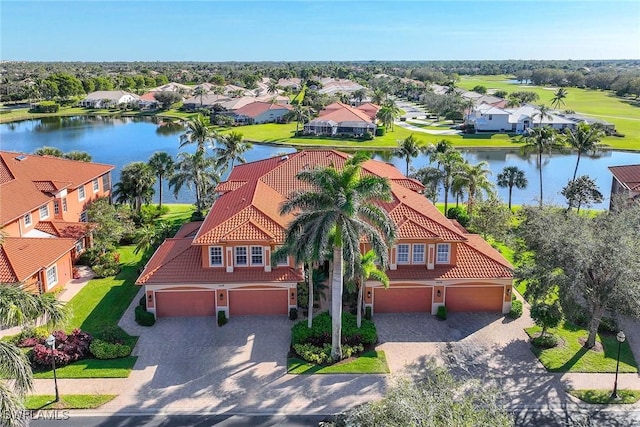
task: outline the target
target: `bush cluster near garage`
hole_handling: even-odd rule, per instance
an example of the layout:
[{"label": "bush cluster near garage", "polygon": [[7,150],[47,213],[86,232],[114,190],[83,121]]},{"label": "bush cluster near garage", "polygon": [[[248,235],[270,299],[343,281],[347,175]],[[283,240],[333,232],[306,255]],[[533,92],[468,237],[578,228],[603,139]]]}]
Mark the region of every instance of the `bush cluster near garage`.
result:
[{"label": "bush cluster near garage", "polygon": [[[308,328],[306,319],[295,324],[292,329],[292,346],[293,352],[304,360],[312,363],[323,364],[328,363],[331,359],[330,355],[331,347],[331,317],[327,311],[313,318],[312,328]],[[377,342],[377,331],[374,323],[370,320],[362,319],[361,328],[357,328],[356,316],[349,313],[342,313],[342,333],[343,357],[346,358],[354,356],[360,353]]]}]

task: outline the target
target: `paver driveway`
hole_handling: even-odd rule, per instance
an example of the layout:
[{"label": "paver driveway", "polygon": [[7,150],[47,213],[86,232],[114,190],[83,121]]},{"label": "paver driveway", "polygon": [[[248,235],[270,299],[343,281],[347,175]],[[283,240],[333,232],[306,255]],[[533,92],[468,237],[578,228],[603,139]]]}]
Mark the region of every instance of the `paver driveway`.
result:
[{"label": "paver driveway", "polygon": [[335,413],[364,400],[379,397],[386,383],[387,376],[325,375],[286,375],[286,353],[289,346],[292,322],[281,316],[253,317],[233,317],[228,325],[218,327],[214,318],[179,318],[161,319],[151,328],[143,329],[137,347],[138,362],[127,382],[128,387],[114,400],[100,409],[124,412],[157,411],[170,411],[230,413],[313,413],[326,414]]}]

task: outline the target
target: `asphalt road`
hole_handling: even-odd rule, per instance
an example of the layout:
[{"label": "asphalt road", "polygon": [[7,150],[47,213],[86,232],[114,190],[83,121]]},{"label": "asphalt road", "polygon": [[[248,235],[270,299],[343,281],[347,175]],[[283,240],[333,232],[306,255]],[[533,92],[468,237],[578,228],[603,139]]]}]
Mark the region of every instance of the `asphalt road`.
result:
[{"label": "asphalt road", "polygon": [[[63,411],[48,411],[48,413],[34,413],[30,426],[37,427],[207,427],[211,426],[222,427],[296,427],[317,426],[322,421],[327,420],[326,416],[279,416],[209,415],[156,415],[126,416],[122,415],[100,416],[80,416]],[[588,411],[568,412],[561,409],[524,409],[514,413],[516,426],[524,426],[601,427],[629,427],[640,426],[640,410],[636,409],[627,411],[622,406],[613,410],[600,410],[596,409]]]}]

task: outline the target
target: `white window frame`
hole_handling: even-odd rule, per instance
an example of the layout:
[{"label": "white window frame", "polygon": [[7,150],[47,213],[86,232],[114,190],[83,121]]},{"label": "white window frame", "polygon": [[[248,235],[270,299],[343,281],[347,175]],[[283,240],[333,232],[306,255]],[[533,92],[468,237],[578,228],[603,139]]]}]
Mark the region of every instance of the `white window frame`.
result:
[{"label": "white window frame", "polygon": [[[412,263],[415,264],[423,264],[425,263],[426,255],[426,245],[424,244],[413,244],[412,247]],[[421,255],[421,259],[416,259],[416,254],[417,254]],[[416,252],[416,248],[421,248],[421,252]]]},{"label": "white window frame", "polygon": [[49,212],[48,205],[44,205],[39,208],[39,213],[40,221],[49,217]]},{"label": "white window frame", "polygon": [[[438,243],[436,249],[436,264],[450,264],[451,244],[447,243]],[[442,260],[440,255],[446,255],[446,259]],[[442,248],[446,248],[446,251],[441,251],[440,249]]]},{"label": "white window frame", "polygon": [[[251,246],[250,249],[250,255],[249,253],[250,259],[250,265],[253,266],[263,266],[264,264],[264,248],[261,246]],[[260,262],[254,262],[254,256],[260,256]],[[255,248],[256,249],[260,250],[260,254],[254,253]]]},{"label": "white window frame", "polygon": [[84,184],[79,187],[78,188],[78,200],[81,201],[85,200],[86,196],[84,186]]},{"label": "white window frame", "polygon": [[24,215],[23,219],[25,226],[29,227],[30,226],[32,225],[32,220],[31,213],[29,212]]},{"label": "white window frame", "polygon": [[[209,249],[209,263],[210,267],[219,267],[224,266],[224,252],[223,247],[219,246],[210,246]],[[218,255],[213,253],[214,250],[218,250],[220,251],[219,255],[220,261],[219,263],[214,263],[213,260],[213,256],[218,257]]]},{"label": "white window frame", "polygon": [[58,283],[57,266],[53,265],[46,270],[46,274],[47,286],[49,288],[56,285]]},{"label": "white window frame", "polygon": [[87,211],[82,211],[79,217],[79,221],[82,222],[88,222],[88,218]]},{"label": "white window frame", "polygon": [[99,182],[97,178],[92,181],[93,192],[96,193],[99,191]]},{"label": "white window frame", "polygon": [[59,215],[60,213],[60,202],[58,200],[54,200],[53,205],[54,203],[54,215]]},{"label": "white window frame", "polygon": [[[398,244],[396,250],[396,263],[405,265],[406,264],[410,264],[410,244]],[[406,252],[401,252],[400,249],[402,247],[406,247]],[[406,260],[401,260],[401,255],[406,255]]]},{"label": "white window frame", "polygon": [[83,239],[79,239],[81,240],[76,241],[75,248],[77,254],[79,254],[83,252],[84,250],[84,243]]},{"label": "white window frame", "polygon": [[67,204],[67,200],[66,197],[62,199],[62,206],[63,212],[67,212],[68,208]]},{"label": "white window frame", "polygon": [[[246,246],[237,246],[235,247],[234,248],[234,265],[236,266],[245,267],[249,265],[249,254],[248,247]],[[238,263],[238,256],[244,256],[245,260],[245,263]],[[244,254],[243,255],[238,253],[239,250],[244,250]]]}]

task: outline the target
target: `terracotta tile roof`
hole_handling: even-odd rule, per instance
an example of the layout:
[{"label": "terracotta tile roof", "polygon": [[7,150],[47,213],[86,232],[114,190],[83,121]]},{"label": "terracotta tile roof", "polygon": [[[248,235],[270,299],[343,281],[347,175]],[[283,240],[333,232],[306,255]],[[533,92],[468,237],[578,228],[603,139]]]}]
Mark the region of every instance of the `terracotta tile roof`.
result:
[{"label": "terracotta tile roof", "polygon": [[250,267],[236,268],[233,273],[227,273],[224,268],[202,269],[201,247],[191,245],[191,239],[167,239],[155,253],[136,282],[138,284],[178,284],[182,283],[189,284],[234,283],[252,283],[257,282],[266,283],[297,282],[303,280],[302,276],[292,268],[286,267],[277,267],[266,273],[262,267]]},{"label": "terracotta tile roof", "polygon": [[47,203],[50,199],[45,193],[56,192],[63,188],[68,188],[72,190],[97,178],[114,169],[114,166],[110,165],[64,159],[50,156],[40,156],[0,151],[0,225],[3,225]]},{"label": "terracotta tile roof", "polygon": [[333,104],[331,104],[321,111],[317,120],[328,121],[333,121],[337,123],[346,122],[360,122],[373,123],[373,120],[365,111],[359,110],[348,105],[337,102]]},{"label": "terracotta tile roof", "polygon": [[631,165],[613,166],[609,167],[609,169],[616,179],[624,186],[630,190],[635,191],[640,191],[640,164],[635,165]]},{"label": "terracotta tile roof", "polygon": [[6,237],[1,247],[2,255],[0,258],[0,281],[6,283],[15,283],[24,281],[43,268],[47,268],[55,261],[74,248],[76,240],[65,238],[26,238]]},{"label": "terracotta tile roof", "polygon": [[147,92],[139,97],[139,100],[144,101],[153,102],[157,102],[157,100],[155,98],[155,92]]},{"label": "terracotta tile roof", "polygon": [[76,222],[54,221],[40,221],[35,227],[36,229],[57,237],[79,239],[87,234],[95,227],[96,223]]},{"label": "terracotta tile roof", "polygon": [[368,102],[369,103],[364,103],[355,108],[364,112],[373,120],[375,119],[377,114],[381,107],[379,105]]},{"label": "terracotta tile roof", "polygon": [[215,189],[216,192],[222,193],[230,191],[233,191],[244,185],[248,181],[226,181],[217,185]]},{"label": "terracotta tile roof", "polygon": [[195,222],[190,222],[183,225],[181,227],[175,234],[174,238],[184,238],[189,237],[193,238],[196,234],[203,222],[201,221],[193,221]]},{"label": "terracotta tile roof", "polygon": [[275,110],[285,110],[289,111],[293,108],[288,105],[284,104],[280,104],[268,102],[257,101],[245,105],[235,110],[236,114],[245,116],[255,118],[259,116],[268,111]]}]

